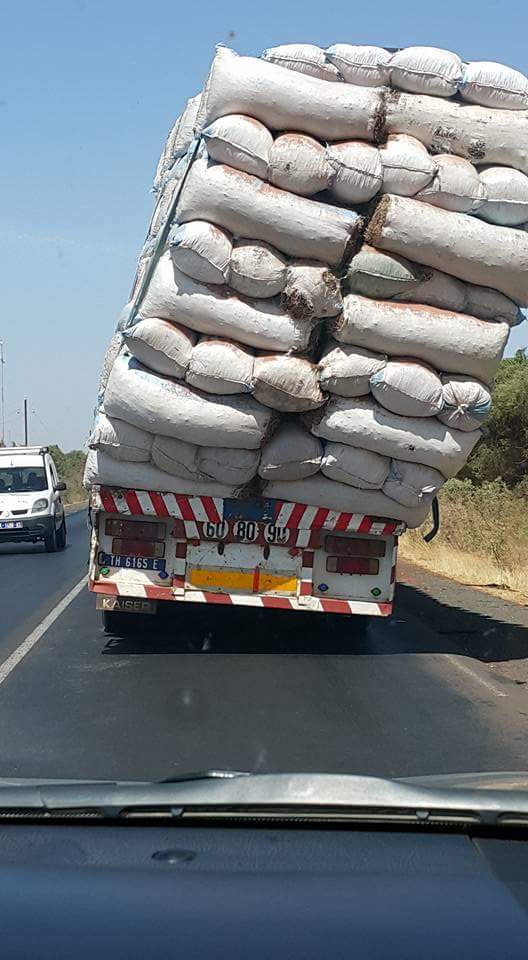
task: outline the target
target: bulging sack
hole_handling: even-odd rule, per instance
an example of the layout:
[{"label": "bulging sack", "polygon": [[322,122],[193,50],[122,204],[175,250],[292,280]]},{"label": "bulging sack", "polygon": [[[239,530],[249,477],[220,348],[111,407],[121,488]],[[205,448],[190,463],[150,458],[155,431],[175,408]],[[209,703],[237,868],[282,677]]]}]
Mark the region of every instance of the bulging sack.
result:
[{"label": "bulging sack", "polygon": [[223,498],[236,498],[243,494],[244,490],[237,486],[222,484],[212,480],[204,481],[175,477],[150,463],[126,463],[118,461],[102,451],[90,450],[86,462],[83,483],[86,488],[98,484],[143,490],[182,494],[192,496],[211,496]]},{"label": "bulging sack", "polygon": [[321,438],[346,444],[375,452],[394,459],[423,464],[439,470],[446,478],[454,476],[463,466],[480,436],[480,431],[465,432],[448,428],[436,418],[417,418],[403,417],[385,410],[373,400],[364,398],[352,399],[332,397],[325,408],[312,416],[311,432]]},{"label": "bulging sack", "polygon": [[222,446],[228,448],[259,449],[271,433],[275,423],[275,417],[270,409],[260,404],[249,395],[220,397],[204,394],[189,387],[153,374],[140,366],[132,357],[120,356],[114,365],[105,394],[105,410],[108,416],[117,417],[153,433],[188,441],[203,446]]},{"label": "bulging sack", "polygon": [[374,489],[381,490],[389,474],[390,464],[390,459],[372,451],[364,450],[341,443],[329,442],[325,446],[325,451],[321,467],[322,473],[330,479],[351,485],[361,489]]},{"label": "bulging sack", "polygon": [[416,194],[416,199],[451,211],[465,213],[474,213],[480,210],[479,215],[483,215],[481,211],[486,200],[486,190],[477,170],[467,159],[446,154],[435,157],[436,172],[431,182]]},{"label": "bulging sack", "polygon": [[321,388],[325,391],[344,397],[354,397],[366,395],[370,392],[370,381],[372,376],[383,369],[387,361],[383,355],[351,345],[338,343],[330,339],[325,348],[319,364],[319,376]]},{"label": "bulging sack", "polygon": [[380,148],[380,156],[383,173],[382,192],[404,196],[413,196],[430,184],[436,173],[436,165],[421,142],[415,138],[404,134],[390,135],[385,145]]},{"label": "bulging sack", "polygon": [[342,317],[329,322],[335,339],[342,343],[349,343],[396,357],[411,357],[421,360],[439,370],[473,376],[488,382],[492,380],[497,369],[509,334],[509,327],[504,323],[491,323],[466,315],[417,304],[410,304],[373,300],[355,295],[349,295],[344,297],[344,309]]},{"label": "bulging sack", "polygon": [[372,375],[370,379],[370,389],[375,399],[386,409],[403,416],[416,417],[428,417],[435,416],[441,412],[444,403],[441,378],[432,368],[411,360],[390,360],[383,368]]},{"label": "bulging sack", "polygon": [[150,461],[153,438],[151,434],[119,419],[107,417],[101,409],[97,415],[94,426],[88,441],[88,448],[95,450],[101,450],[116,460],[134,462],[146,462]]},{"label": "bulging sack", "polygon": [[280,424],[273,436],[263,447],[258,472],[260,477],[267,480],[278,480],[291,481],[303,479],[318,472],[321,465],[323,454],[323,447],[322,442],[308,432],[296,418],[281,418]]},{"label": "bulging sack", "polygon": [[475,380],[460,376],[452,375],[442,377],[444,406],[439,418],[445,425],[464,431],[472,431],[478,429],[486,419],[490,411],[492,402],[490,392],[485,385]]},{"label": "bulging sack", "polygon": [[165,178],[175,161],[186,153],[195,135],[196,120],[202,94],[201,93],[188,100],[185,109],[175,122],[169,133],[159,160],[153,184],[153,191],[158,192],[162,186]]},{"label": "bulging sack", "polygon": [[523,322],[523,315],[518,305],[498,291],[480,285],[466,284],[465,289],[466,302],[465,311],[481,319],[493,321],[501,321],[506,323],[510,326],[515,326]]},{"label": "bulging sack", "polygon": [[421,285],[431,277],[432,271],[410,261],[403,257],[377,250],[366,244],[355,254],[348,266],[346,276],[346,286],[347,292],[355,293],[375,299],[391,299],[399,295],[406,295],[409,290]]},{"label": "bulging sack", "polygon": [[503,110],[486,108],[450,101],[433,96],[420,96],[402,93],[386,100],[385,126],[388,133],[403,133],[416,137],[434,154],[454,153],[476,163],[498,164],[516,168],[528,174],[528,111],[507,112]]},{"label": "bulging sack", "polygon": [[300,133],[286,133],[277,137],[270,150],[268,177],[273,185],[287,191],[309,197],[328,188],[331,177],[331,171],[325,148],[319,141]]},{"label": "bulging sack", "polygon": [[273,137],[267,127],[254,118],[237,114],[220,117],[205,128],[202,135],[206,143],[208,155],[214,160],[266,180],[268,175],[269,154],[273,144]]},{"label": "bulging sack", "polygon": [[324,264],[309,260],[297,260],[290,263],[287,272],[287,280],[280,301],[293,318],[303,319],[324,318],[336,316],[341,313],[343,306],[340,284],[335,274]]},{"label": "bulging sack", "polygon": [[222,284],[227,282],[232,251],[232,241],[223,229],[204,221],[195,220],[173,228],[169,236],[169,246],[172,261],[177,268],[186,275],[203,283]]},{"label": "bulging sack", "polygon": [[380,135],[383,122],[383,98],[381,89],[350,87],[346,84],[330,84],[299,73],[285,72],[281,66],[258,58],[242,57],[225,48],[219,48],[210,71],[198,117],[198,124],[203,125],[228,114],[239,113],[255,117],[271,129],[280,131],[295,130],[326,140],[335,140],[356,138],[371,141]]},{"label": "bulging sack", "polygon": [[285,355],[256,357],[254,365],[254,396],[263,405],[285,412],[302,412],[316,409],[326,401],[320,389],[318,377],[318,367],[304,358]]},{"label": "bulging sack", "polygon": [[152,459],[158,467],[177,477],[190,478],[206,482],[212,479],[218,482],[239,487],[247,484],[255,476],[260,456],[259,450],[227,449],[220,447],[202,447],[176,439],[162,436],[155,436],[152,449]]},{"label": "bulging sack", "polygon": [[186,276],[175,268],[168,253],[162,256],[157,266],[141,307],[142,316],[160,316],[180,322],[201,333],[233,340],[260,349],[301,352],[308,349],[315,321],[299,321],[289,316],[279,304],[265,300],[245,300],[231,295],[223,288],[208,287]]},{"label": "bulging sack", "polygon": [[411,46],[398,51],[391,57],[386,67],[386,71],[388,75],[392,86],[416,94],[424,94],[440,97],[451,97],[457,93],[459,83],[462,78],[462,60],[455,54],[445,49],[425,46]]},{"label": "bulging sack", "polygon": [[350,204],[364,203],[372,199],[382,187],[383,179],[383,170],[380,151],[377,147],[362,141],[347,141],[328,145],[326,153],[328,167],[331,171],[330,188],[333,195],[342,202]]},{"label": "bulging sack", "polygon": [[454,275],[467,282],[490,286],[498,290],[521,305],[528,305],[528,234],[489,224],[463,214],[449,212],[409,198],[388,196],[381,200],[367,230],[365,239],[368,244],[409,258],[418,262]]},{"label": "bulging sack", "polygon": [[422,505],[418,507],[405,507],[388,497],[383,492],[375,490],[363,490],[329,479],[319,474],[303,480],[294,482],[279,481],[266,483],[263,489],[263,496],[291,502],[296,502],[341,512],[364,514],[372,516],[389,518],[406,523],[411,529],[420,526],[425,520],[429,511],[429,505]]},{"label": "bulging sack", "polygon": [[229,284],[239,293],[247,297],[267,299],[281,293],[287,283],[287,262],[283,255],[269,245],[261,241],[241,240],[235,240],[233,247],[229,277]]},{"label": "bulging sack", "polygon": [[370,45],[354,45],[339,43],[325,49],[326,59],[334,65],[347,83],[363,86],[375,87],[382,86],[386,81],[387,77],[385,66],[391,59],[391,54],[383,48]]},{"label": "bulging sack", "polygon": [[519,226],[528,221],[528,177],[520,171],[497,166],[490,166],[481,170],[480,179],[486,194],[486,198],[479,211],[479,216],[490,223],[507,226]]},{"label": "bulging sack", "polygon": [[183,379],[190,361],[191,352],[197,340],[196,333],[176,323],[153,316],[147,319],[143,319],[123,331],[123,337],[129,352],[147,368],[162,375],[179,379]]},{"label": "bulging sack", "polygon": [[202,219],[216,223],[240,238],[263,240],[287,255],[321,260],[335,266],[341,262],[346,252],[358,239],[362,221],[358,214],[286,192],[222,164],[211,165],[204,157],[193,163],[178,203],[177,218],[179,222]]},{"label": "bulging sack", "polygon": [[326,57],[323,49],[311,44],[300,43],[302,44],[286,44],[266,49],[262,54],[262,58],[280,66],[313,77],[323,80],[336,81],[342,80],[339,71]]},{"label": "bulging sack", "polygon": [[433,468],[419,464],[402,461],[392,460],[389,474],[382,488],[384,493],[403,506],[412,507],[418,507],[424,504],[429,505],[445,483],[445,479],[439,471]]},{"label": "bulging sack", "polygon": [[480,61],[475,61],[466,65],[459,88],[460,94],[466,101],[484,106],[506,110],[528,110],[528,79],[522,73],[500,63]]},{"label": "bulging sack", "polygon": [[253,387],[253,375],[254,355],[250,350],[230,341],[219,340],[212,338],[202,338],[192,351],[185,379],[189,385],[208,393],[224,395],[252,392]]}]

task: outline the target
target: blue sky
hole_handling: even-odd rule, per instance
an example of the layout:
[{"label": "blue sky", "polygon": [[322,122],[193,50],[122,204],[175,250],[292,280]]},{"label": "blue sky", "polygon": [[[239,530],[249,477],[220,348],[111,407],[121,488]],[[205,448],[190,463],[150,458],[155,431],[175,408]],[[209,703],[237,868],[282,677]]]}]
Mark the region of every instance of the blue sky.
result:
[{"label": "blue sky", "polygon": [[[329,4],[314,0],[301,3],[267,2],[203,2],[185,5],[163,0],[150,4],[129,0],[54,0],[49,4],[29,0],[4,7],[0,45],[0,115],[2,151],[0,250],[2,276],[0,330],[6,357],[6,436],[21,442],[23,397],[29,397],[30,442],[57,442],[65,449],[81,446],[89,429],[101,359],[127,295],[153,203],[149,189],[163,138],[186,99],[201,88],[215,45],[235,30],[234,49],[255,55],[267,46],[297,40],[327,45],[339,41],[401,46],[422,42],[453,49],[466,58],[500,60],[526,72],[528,12],[522,0],[505,5],[491,2],[396,3],[383,0],[365,6],[339,0]],[[528,327],[526,323],[512,335],[509,350],[528,343]]]}]

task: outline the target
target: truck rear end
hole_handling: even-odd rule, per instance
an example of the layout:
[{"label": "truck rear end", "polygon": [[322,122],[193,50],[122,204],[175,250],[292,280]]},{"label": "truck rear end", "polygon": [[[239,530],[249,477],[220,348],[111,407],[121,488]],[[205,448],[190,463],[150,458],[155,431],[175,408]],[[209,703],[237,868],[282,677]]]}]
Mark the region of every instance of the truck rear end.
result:
[{"label": "truck rear end", "polygon": [[92,528],[88,588],[97,595],[97,608],[103,611],[106,626],[111,626],[113,613],[155,613],[160,601],[231,604],[286,609],[387,617],[392,609],[398,536],[405,526],[392,520],[261,498],[236,500],[97,486],[92,489],[90,509]]}]

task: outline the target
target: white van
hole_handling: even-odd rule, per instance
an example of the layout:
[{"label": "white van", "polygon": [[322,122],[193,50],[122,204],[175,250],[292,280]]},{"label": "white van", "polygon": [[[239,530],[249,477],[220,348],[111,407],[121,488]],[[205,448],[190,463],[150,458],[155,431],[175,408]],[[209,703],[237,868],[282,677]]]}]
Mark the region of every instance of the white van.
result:
[{"label": "white van", "polygon": [[66,523],[61,494],[66,488],[66,484],[60,481],[53,459],[47,447],[14,447],[0,449],[0,543],[24,541],[44,541],[47,552],[65,549],[66,541]]}]

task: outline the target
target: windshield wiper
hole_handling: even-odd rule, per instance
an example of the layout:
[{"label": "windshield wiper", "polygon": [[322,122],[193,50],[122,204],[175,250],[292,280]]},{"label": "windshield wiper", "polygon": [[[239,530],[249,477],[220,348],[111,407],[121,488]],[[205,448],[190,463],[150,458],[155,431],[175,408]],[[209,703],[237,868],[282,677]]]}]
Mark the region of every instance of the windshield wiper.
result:
[{"label": "windshield wiper", "polygon": [[[161,817],[181,819],[194,818],[251,819],[260,818],[325,822],[334,820],[367,823],[419,823],[425,826],[446,824],[473,825],[528,826],[528,794],[526,790],[477,789],[468,786],[428,785],[426,780],[421,782],[335,774],[258,774],[215,770],[182,775],[168,782],[135,782],[0,780],[0,818],[36,816],[58,818],[62,816],[97,817],[127,819]],[[517,779],[528,783],[528,775],[516,774]]]}]

